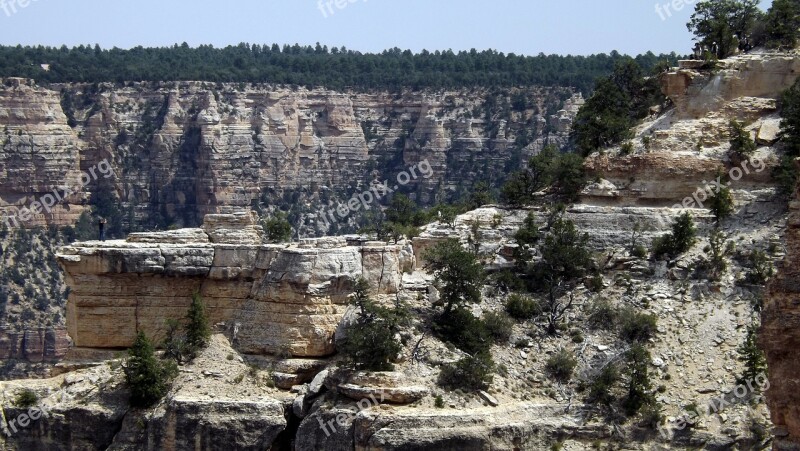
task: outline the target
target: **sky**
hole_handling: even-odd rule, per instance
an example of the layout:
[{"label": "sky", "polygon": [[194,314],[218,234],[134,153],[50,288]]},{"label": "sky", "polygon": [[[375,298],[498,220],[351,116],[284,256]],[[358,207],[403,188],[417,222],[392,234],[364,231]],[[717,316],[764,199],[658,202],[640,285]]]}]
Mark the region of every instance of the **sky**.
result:
[{"label": "sky", "polygon": [[[0,0],[0,45],[63,45],[98,44],[102,47],[166,46],[186,42],[191,45],[210,44],[219,47],[241,43],[313,45],[317,43],[367,52],[379,52],[388,48],[442,50],[494,49],[502,52],[527,55],[546,54],[584,55],[616,51],[633,55],[647,52],[688,54],[692,48],[692,37],[685,26],[697,0],[229,0]],[[767,9],[773,0],[764,0],[761,7]],[[683,7],[676,10],[672,3]]]}]

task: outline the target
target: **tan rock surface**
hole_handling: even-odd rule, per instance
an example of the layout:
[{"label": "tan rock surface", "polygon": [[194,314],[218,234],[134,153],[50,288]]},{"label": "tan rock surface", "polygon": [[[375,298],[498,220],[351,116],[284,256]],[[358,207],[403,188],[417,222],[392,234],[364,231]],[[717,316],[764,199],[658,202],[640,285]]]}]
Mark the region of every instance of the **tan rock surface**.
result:
[{"label": "tan rock surface", "polygon": [[[226,323],[236,347],[242,352],[254,354],[288,353],[298,356],[325,356],[334,352],[333,334],[344,312],[355,279],[365,277],[377,293],[395,293],[400,288],[403,261],[413,257],[406,245],[386,245],[350,246],[344,238],[309,239],[293,245],[268,245],[252,244],[257,237],[251,219],[212,214],[205,228],[212,236],[196,243],[187,241],[203,234],[198,229],[135,235],[132,241],[121,241],[78,243],[60,250],[59,259],[68,275],[67,282],[72,289],[67,307],[67,324],[69,333],[77,347],[100,348],[129,347],[139,329],[159,340],[165,330],[165,319],[184,317],[193,293],[200,293],[206,303],[211,323]],[[241,244],[222,244],[237,241]]]}]

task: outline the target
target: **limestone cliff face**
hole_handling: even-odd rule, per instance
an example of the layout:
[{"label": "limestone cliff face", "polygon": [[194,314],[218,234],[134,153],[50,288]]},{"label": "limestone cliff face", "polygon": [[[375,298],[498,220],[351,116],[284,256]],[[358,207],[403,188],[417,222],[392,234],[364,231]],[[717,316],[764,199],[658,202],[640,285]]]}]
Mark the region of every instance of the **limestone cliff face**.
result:
[{"label": "limestone cliff face", "polygon": [[[585,161],[587,170],[600,180],[587,187],[583,194],[584,202],[617,205],[670,206],[679,203],[717,178],[719,172],[732,175],[734,196],[770,191],[773,184],[770,171],[779,161],[770,147],[778,141],[779,121],[777,100],[781,92],[792,85],[800,72],[800,58],[785,55],[743,55],[720,61],[717,70],[702,69],[703,61],[680,61],[680,67],[661,75],[662,91],[675,106],[662,115],[647,119],[635,129],[628,155],[624,155],[620,146],[591,156]],[[729,122],[733,119],[742,121],[760,147],[749,162],[741,162],[729,157]]]},{"label": "limestone cliff face", "polygon": [[[80,188],[51,211],[38,213],[28,224],[73,224],[92,194],[119,203],[123,221],[141,226],[199,226],[203,216],[227,206],[250,207],[255,201],[297,209],[297,214],[314,220],[315,207],[332,205],[331,199],[342,199],[427,158],[435,172],[432,177],[414,180],[408,190],[422,202],[432,201],[434,196],[450,195],[481,178],[502,176],[505,167],[549,143],[564,144],[581,99],[566,88],[512,90],[526,102],[511,106],[511,92],[454,92],[360,93],[192,82],[158,84],[37,86],[26,80],[12,79],[0,87],[0,123],[4,134],[0,155],[0,213],[15,214],[16,210],[62,185]],[[106,159],[115,171],[113,177],[91,177],[82,183],[81,174]]]},{"label": "limestone cliff face", "polygon": [[796,264],[800,258],[800,201],[796,200],[790,204],[791,213],[785,234],[787,254],[777,276],[770,285],[764,303],[760,341],[765,350],[768,363],[771,388],[766,394],[773,422],[776,426],[776,449],[796,450],[800,448],[800,369],[800,303],[800,267]]},{"label": "limestone cliff face", "polygon": [[794,55],[782,54],[764,55],[750,54],[733,57],[719,61],[715,70],[699,70],[704,64],[699,61],[682,62],[678,70],[664,75],[664,93],[674,102],[677,118],[682,119],[699,119],[711,112],[722,110],[731,102],[743,98],[776,99],[782,91],[790,87],[794,82],[800,69],[800,61]]},{"label": "limestone cliff face", "polygon": [[[81,185],[81,152],[85,146],[75,135],[74,130],[66,124],[68,120],[62,110],[58,91],[33,86],[25,80],[15,79],[8,82],[0,91],[0,181],[0,214],[4,211],[3,207],[21,207],[46,194],[65,186]],[[75,222],[82,211],[83,192],[68,196],[56,204],[50,211],[34,214],[31,223],[36,224],[50,223],[61,224],[70,224]]]},{"label": "limestone cliff face", "polygon": [[65,355],[69,347],[69,340],[65,327],[44,327],[19,331],[14,328],[7,327],[0,330],[0,359],[26,360],[32,362],[37,362],[57,360]]},{"label": "limestone cliff face", "polygon": [[185,315],[193,294],[198,293],[204,298],[212,324],[225,323],[233,338],[233,344],[241,352],[251,354],[289,353],[296,356],[325,356],[334,353],[333,334],[344,313],[354,282],[363,276],[378,293],[396,293],[404,270],[413,268],[413,252],[409,246],[362,242],[343,238],[308,239],[292,245],[261,245],[251,214],[209,215],[203,228],[159,233],[134,234],[126,241],[79,243],[61,250],[59,259],[67,274],[67,282],[72,289],[67,306],[67,327],[76,348],[123,348],[132,345],[138,330],[158,339],[163,335],[166,318],[180,319]]}]

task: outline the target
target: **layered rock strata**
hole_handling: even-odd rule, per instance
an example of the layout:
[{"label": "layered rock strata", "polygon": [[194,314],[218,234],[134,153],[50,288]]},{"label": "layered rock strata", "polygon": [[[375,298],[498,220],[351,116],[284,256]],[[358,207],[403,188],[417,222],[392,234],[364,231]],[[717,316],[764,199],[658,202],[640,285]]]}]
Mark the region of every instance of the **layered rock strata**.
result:
[{"label": "layered rock strata", "polygon": [[[499,175],[516,154],[518,138],[524,134],[523,158],[550,143],[565,144],[574,116],[584,99],[567,88],[527,88],[521,91],[530,104],[522,111],[512,109],[506,100],[512,93],[499,94],[485,91],[461,92],[352,93],[259,85],[245,86],[196,82],[114,85],[61,85],[45,88],[23,79],[8,79],[0,88],[0,214],[18,215],[19,209],[64,186],[78,189],[50,210],[34,213],[26,225],[73,225],[92,194],[118,200],[126,220],[140,224],[197,226],[205,213],[218,213],[227,206],[250,207],[255,201],[284,202],[283,192],[297,190],[321,205],[331,198],[342,199],[425,159],[435,171],[432,177],[412,181],[420,200],[426,202],[440,189],[451,191],[491,174]],[[91,177],[91,169],[105,160],[113,171],[113,177]],[[491,110],[490,104],[504,105],[502,110]]]},{"label": "layered rock strata", "polygon": [[287,353],[296,356],[325,356],[334,352],[333,334],[345,310],[354,282],[363,276],[377,293],[394,293],[399,289],[403,268],[413,267],[413,252],[408,245],[362,242],[356,236],[349,240],[343,237],[305,240],[291,245],[262,245],[254,228],[252,215],[208,215],[203,229],[133,235],[125,241],[79,243],[61,250],[59,260],[66,272],[71,291],[67,307],[68,333],[78,348],[123,348],[131,345],[138,330],[158,339],[163,335],[166,318],[180,319],[185,315],[194,293],[202,295],[212,323],[225,323],[237,350],[251,354]]}]

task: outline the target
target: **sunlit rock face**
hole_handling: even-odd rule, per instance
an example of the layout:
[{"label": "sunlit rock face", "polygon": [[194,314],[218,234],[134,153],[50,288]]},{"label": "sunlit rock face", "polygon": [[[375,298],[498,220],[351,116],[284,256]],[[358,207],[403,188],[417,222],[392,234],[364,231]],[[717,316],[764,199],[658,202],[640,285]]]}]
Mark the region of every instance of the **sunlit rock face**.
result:
[{"label": "sunlit rock face", "polygon": [[365,278],[376,293],[395,293],[399,288],[403,268],[413,267],[413,254],[405,244],[389,245],[339,237],[306,240],[290,245],[264,245],[255,226],[256,217],[249,213],[207,216],[203,228],[133,235],[124,241],[77,243],[60,251],[59,259],[67,274],[71,291],[67,309],[68,332],[77,348],[124,348],[132,344],[139,330],[159,340],[163,336],[166,318],[180,319],[185,315],[194,293],[199,293],[206,302],[211,323],[224,323],[232,333],[234,346],[241,352],[255,354],[289,353],[296,356],[325,356],[334,353],[333,334],[344,313],[353,285],[358,278]]},{"label": "sunlit rock face", "polygon": [[[411,189],[421,202],[431,202],[441,189],[454,192],[488,176],[499,177],[512,160],[523,161],[547,144],[566,144],[574,116],[584,99],[570,88],[527,88],[498,93],[484,90],[427,92],[348,92],[263,85],[190,82],[150,84],[140,83],[86,85],[72,84],[44,87],[23,79],[10,79],[0,85],[0,214],[17,215],[20,209],[61,187],[69,187],[71,193],[51,207],[25,216],[25,225],[73,225],[92,195],[115,199],[127,224],[197,227],[207,213],[222,213],[228,207],[249,207],[256,201],[267,200],[270,205],[290,200],[283,193],[299,191],[305,201],[329,206],[331,198],[342,200],[427,159],[434,173],[413,179]],[[511,107],[507,100],[518,91],[527,99],[524,107]],[[113,173],[96,171],[99,164],[108,164]],[[503,106],[501,110],[483,110],[494,104]]]}]

